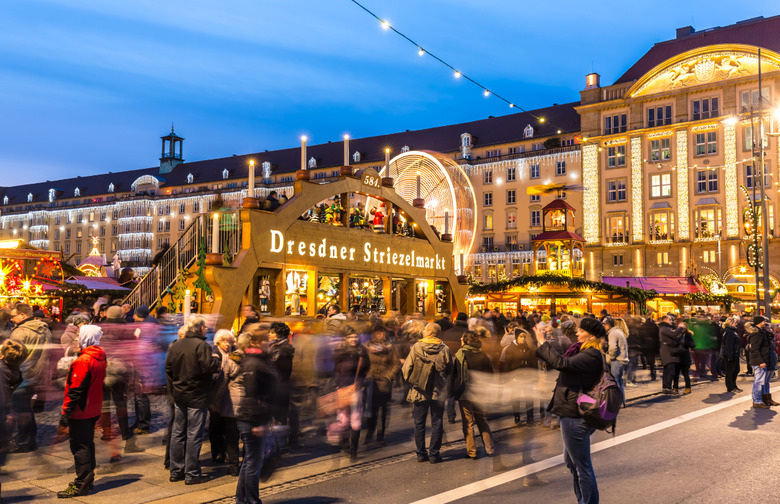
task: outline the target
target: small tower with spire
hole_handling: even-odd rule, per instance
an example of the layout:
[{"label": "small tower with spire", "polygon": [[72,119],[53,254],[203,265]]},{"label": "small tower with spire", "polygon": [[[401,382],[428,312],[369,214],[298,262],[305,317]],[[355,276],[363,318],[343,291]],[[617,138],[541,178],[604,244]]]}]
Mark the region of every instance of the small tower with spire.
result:
[{"label": "small tower with spire", "polygon": [[162,152],[160,160],[160,166],[159,173],[162,174],[171,172],[175,166],[183,162],[183,138],[175,134],[173,123],[172,124],[171,131],[168,135],[161,137],[162,143]]}]

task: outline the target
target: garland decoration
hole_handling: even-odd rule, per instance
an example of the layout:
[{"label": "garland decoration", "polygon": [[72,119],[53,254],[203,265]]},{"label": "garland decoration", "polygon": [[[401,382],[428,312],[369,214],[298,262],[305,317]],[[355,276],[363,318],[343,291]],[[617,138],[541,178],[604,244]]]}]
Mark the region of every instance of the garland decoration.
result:
[{"label": "garland decoration", "polygon": [[689,293],[684,295],[683,298],[686,304],[695,305],[723,305],[727,311],[731,311],[731,306],[738,300],[730,294],[714,294],[697,292],[695,293]]}]

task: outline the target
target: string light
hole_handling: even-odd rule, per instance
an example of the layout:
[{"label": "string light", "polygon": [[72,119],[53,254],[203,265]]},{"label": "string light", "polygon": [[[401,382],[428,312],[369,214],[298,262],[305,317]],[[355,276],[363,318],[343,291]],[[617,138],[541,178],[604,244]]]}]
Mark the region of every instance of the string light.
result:
[{"label": "string light", "polygon": [[484,92],[484,96],[487,97],[491,94],[489,90],[485,90]]},{"label": "string light", "polygon": [[582,147],[582,161],[583,183],[584,192],[583,197],[583,236],[587,243],[599,243],[599,186],[598,163],[598,149],[596,144],[587,144]]},{"label": "string light", "polygon": [[[455,77],[459,78],[462,76],[467,80],[487,92],[488,88],[470,77],[457,70],[451,65],[439,57],[429,51],[424,49],[423,46],[413,40],[408,36],[389,24],[389,22],[381,18],[369,9],[356,0],[349,0],[375,19],[380,22],[383,28],[391,30],[398,35],[410,43],[418,48],[418,53],[421,57],[426,53],[440,63],[455,72]],[[490,93],[494,95],[499,99],[503,101],[511,108],[515,108],[516,105],[512,102],[491,90]],[[536,119],[543,123],[544,119],[537,116],[521,107],[517,106],[520,110],[529,114]]]},{"label": "string light", "polygon": [[641,242],[643,239],[643,227],[644,221],[642,209],[643,205],[642,192],[642,184],[643,178],[642,174],[641,137],[633,137],[631,140],[631,170],[632,186],[631,190],[632,206],[632,237],[634,242]]},{"label": "string light", "polygon": [[[677,173],[678,207],[678,218],[679,222],[678,229],[678,234],[680,240],[688,240],[690,235],[689,222],[689,193],[688,188],[689,178],[687,169],[679,169]],[[687,138],[687,131],[683,130],[679,130],[676,137],[677,149],[677,159],[678,165],[682,168],[687,168],[688,153]]]}]

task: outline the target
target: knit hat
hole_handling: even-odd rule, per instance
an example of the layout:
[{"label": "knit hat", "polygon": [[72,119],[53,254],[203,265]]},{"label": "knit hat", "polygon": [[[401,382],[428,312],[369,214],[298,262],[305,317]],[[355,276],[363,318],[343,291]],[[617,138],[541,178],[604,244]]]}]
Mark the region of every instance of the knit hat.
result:
[{"label": "knit hat", "polygon": [[551,317],[549,315],[545,314],[541,317],[542,322],[548,323],[551,319]]},{"label": "knit hat", "polygon": [[468,317],[466,313],[464,312],[458,312],[457,316],[456,317],[456,321],[467,321]]},{"label": "knit hat", "polygon": [[98,345],[103,334],[102,330],[99,326],[95,325],[82,325],[79,330],[79,347],[84,348],[94,345]]},{"label": "knit hat", "polygon": [[606,331],[601,323],[597,320],[593,318],[584,318],[580,324],[580,329],[581,329],[597,337],[602,339],[607,337]]},{"label": "knit hat", "polygon": [[765,322],[767,320],[764,316],[758,315],[753,318],[753,325],[756,326],[761,323]]},{"label": "knit hat", "polygon": [[138,316],[138,317],[143,319],[149,316],[149,310],[148,306],[145,305],[141,305],[136,308],[134,313]]}]

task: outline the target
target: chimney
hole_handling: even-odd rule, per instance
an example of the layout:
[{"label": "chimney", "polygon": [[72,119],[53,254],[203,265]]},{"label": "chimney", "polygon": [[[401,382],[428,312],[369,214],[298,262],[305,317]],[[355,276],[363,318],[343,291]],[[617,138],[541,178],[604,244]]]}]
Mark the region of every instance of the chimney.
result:
[{"label": "chimney", "polygon": [[600,86],[600,75],[596,73],[591,73],[586,76],[586,90],[590,89],[599,88]]},{"label": "chimney", "polygon": [[684,26],[686,27],[678,28],[676,31],[676,38],[679,39],[692,34],[695,33],[695,29],[691,26]]}]

